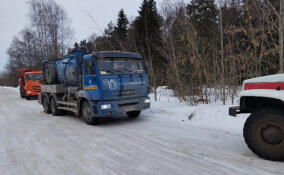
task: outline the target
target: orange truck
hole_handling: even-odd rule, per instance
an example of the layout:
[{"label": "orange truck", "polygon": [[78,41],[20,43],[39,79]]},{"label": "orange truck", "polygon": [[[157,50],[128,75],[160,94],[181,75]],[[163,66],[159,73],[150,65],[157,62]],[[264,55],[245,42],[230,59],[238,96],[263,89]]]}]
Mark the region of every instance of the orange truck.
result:
[{"label": "orange truck", "polygon": [[17,75],[18,79],[19,88],[20,90],[20,94],[21,98],[25,98],[28,100],[32,97],[37,97],[38,93],[42,92],[41,91],[41,87],[43,76],[42,72],[37,70],[35,70],[28,68],[23,68],[19,70]]}]

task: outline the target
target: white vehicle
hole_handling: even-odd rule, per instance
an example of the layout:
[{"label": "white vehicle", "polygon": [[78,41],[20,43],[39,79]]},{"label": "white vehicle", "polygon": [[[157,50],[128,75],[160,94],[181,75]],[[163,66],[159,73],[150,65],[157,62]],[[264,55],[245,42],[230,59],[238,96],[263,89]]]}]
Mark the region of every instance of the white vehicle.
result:
[{"label": "white vehicle", "polygon": [[243,89],[240,94],[240,102],[239,106],[229,108],[229,115],[234,116],[241,113],[252,113],[246,121],[243,129],[243,133],[245,141],[249,148],[256,154],[261,157],[265,159],[276,161],[284,161],[284,74],[275,74],[277,75],[272,75],[245,80],[243,83]]}]

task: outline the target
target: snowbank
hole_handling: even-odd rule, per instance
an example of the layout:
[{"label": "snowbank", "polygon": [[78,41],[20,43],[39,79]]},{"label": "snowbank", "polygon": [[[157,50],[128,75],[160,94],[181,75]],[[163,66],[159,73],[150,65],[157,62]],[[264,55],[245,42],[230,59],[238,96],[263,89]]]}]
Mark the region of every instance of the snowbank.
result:
[{"label": "snowbank", "polygon": [[[151,115],[154,121],[156,119],[160,121],[162,117],[165,120],[171,120],[172,122],[181,123],[181,122],[189,125],[193,125],[201,127],[208,128],[224,130],[225,132],[242,133],[242,129],[245,121],[248,116],[243,114],[236,117],[237,118],[229,116],[228,111],[229,108],[232,104],[228,102],[228,105],[224,105],[220,102],[207,104],[200,104],[196,106],[192,106],[185,102],[180,102],[178,98],[174,96],[173,90],[166,89],[166,87],[161,87],[157,89],[157,95],[158,99],[156,102],[154,99],[154,94],[150,94],[151,100],[151,108],[143,113]],[[237,103],[233,105],[237,105]]]}]

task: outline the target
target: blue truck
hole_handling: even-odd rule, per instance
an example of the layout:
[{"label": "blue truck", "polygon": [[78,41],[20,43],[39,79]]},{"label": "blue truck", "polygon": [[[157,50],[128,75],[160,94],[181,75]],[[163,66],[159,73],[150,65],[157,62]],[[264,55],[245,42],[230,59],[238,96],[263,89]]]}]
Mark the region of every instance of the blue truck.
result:
[{"label": "blue truck", "polygon": [[66,55],[59,59],[47,60],[43,61],[42,66],[44,78],[41,87],[41,92],[38,96],[39,102],[43,107],[45,112],[55,115],[61,115],[66,111],[70,111],[84,119],[87,124],[98,124],[101,117],[119,116],[126,113],[129,118],[137,118],[140,114],[141,110],[150,108],[150,99],[148,96],[150,90],[148,77],[143,66],[141,55],[136,53],[123,52],[103,51],[92,54],[87,54],[87,47],[82,47],[75,51],[73,55]]}]

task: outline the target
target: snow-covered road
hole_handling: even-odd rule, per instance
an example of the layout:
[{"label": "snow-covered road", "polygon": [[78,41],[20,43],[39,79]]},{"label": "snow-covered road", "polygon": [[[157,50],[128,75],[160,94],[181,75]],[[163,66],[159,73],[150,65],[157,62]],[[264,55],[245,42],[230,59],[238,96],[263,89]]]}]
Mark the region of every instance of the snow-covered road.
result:
[{"label": "snow-covered road", "polygon": [[[140,118],[132,120],[127,118],[105,120],[100,126],[93,126],[87,125],[77,117],[71,115],[59,116],[53,116],[44,113],[42,107],[35,101],[29,101],[19,98],[18,89],[0,87],[0,175],[50,175],[63,174],[70,175],[93,174],[97,175],[120,174],[134,175],[139,174],[159,174],[163,175],[172,174],[193,175],[214,174],[218,175],[261,174],[284,174],[284,163],[267,161],[255,156],[245,145],[242,135],[242,127],[245,117],[235,118],[228,117],[226,106],[217,107],[213,105],[201,105],[197,107],[186,107],[182,104],[176,106],[166,101],[153,103],[151,110],[143,112]],[[188,112],[196,110],[196,115],[192,120],[188,120],[185,113],[184,119],[178,107],[188,108]],[[211,114],[213,118],[203,117]],[[224,114],[224,120],[219,116]]]}]

